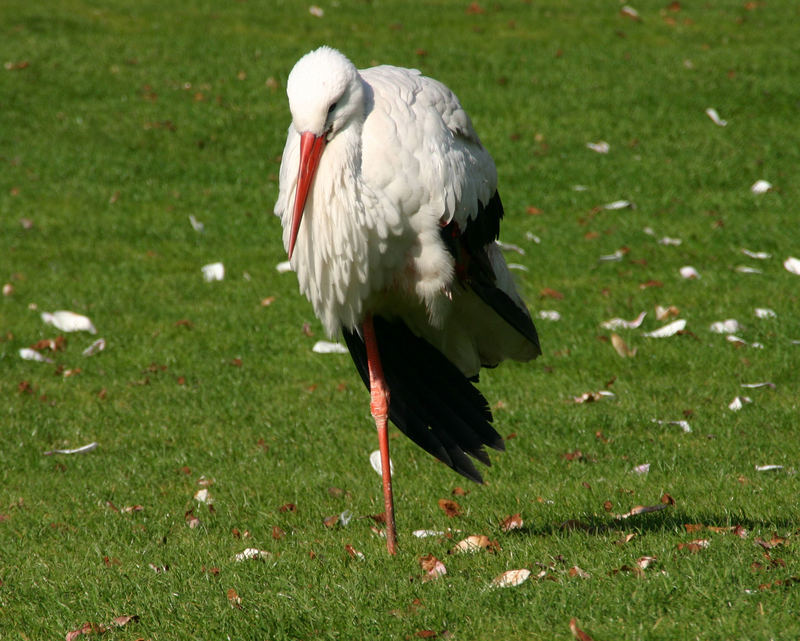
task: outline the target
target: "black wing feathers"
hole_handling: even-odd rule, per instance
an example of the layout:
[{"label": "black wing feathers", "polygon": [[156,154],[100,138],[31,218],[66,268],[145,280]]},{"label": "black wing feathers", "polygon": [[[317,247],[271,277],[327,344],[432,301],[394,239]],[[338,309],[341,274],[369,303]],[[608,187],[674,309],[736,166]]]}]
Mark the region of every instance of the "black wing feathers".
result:
[{"label": "black wing feathers", "polygon": [[457,276],[462,285],[469,287],[502,318],[526,339],[536,346],[538,352],[541,353],[537,332],[528,313],[501,289],[496,286],[496,278],[485,247],[499,238],[500,222],[504,215],[503,205],[496,191],[487,205],[479,204],[478,214],[468,222],[462,231],[454,220],[442,228],[441,234],[446,246],[455,259]]},{"label": "black wing feathers", "polygon": [[[503,440],[491,426],[492,416],[486,400],[455,366],[425,340],[414,335],[402,321],[396,319],[390,321],[376,315],[373,320],[378,348],[390,394],[389,415],[392,422],[418,445],[459,473],[476,482],[482,482],[481,476],[466,453],[487,465],[491,463],[484,449],[485,445],[500,450],[504,449]],[[354,331],[344,329],[343,335],[354,362],[365,384],[369,389],[369,378],[365,345],[362,337]]]}]

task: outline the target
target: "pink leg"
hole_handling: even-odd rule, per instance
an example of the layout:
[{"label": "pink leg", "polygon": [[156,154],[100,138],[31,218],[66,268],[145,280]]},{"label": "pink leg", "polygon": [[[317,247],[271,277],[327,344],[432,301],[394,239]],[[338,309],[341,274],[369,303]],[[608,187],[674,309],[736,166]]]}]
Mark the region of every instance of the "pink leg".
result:
[{"label": "pink leg", "polygon": [[363,332],[367,353],[368,366],[370,378],[371,412],[377,427],[381,457],[384,501],[385,508],[387,551],[393,556],[396,552],[396,529],[394,515],[392,485],[388,437],[388,414],[390,394],[385,380],[376,342],[372,316],[367,314],[363,324]]}]

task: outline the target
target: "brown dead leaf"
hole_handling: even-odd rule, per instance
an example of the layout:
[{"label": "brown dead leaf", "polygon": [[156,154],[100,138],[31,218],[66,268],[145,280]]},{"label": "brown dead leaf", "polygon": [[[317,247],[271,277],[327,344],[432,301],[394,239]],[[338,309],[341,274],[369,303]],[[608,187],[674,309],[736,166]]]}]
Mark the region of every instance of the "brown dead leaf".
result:
[{"label": "brown dead leaf", "polygon": [[448,517],[452,518],[461,515],[461,508],[457,502],[447,499],[438,499],[438,505],[445,513]]},{"label": "brown dead leaf", "polygon": [[297,511],[297,507],[295,504],[291,503],[287,503],[279,507],[279,512],[284,513],[289,512],[293,513]]},{"label": "brown dead leaf", "polygon": [[193,509],[189,509],[185,514],[185,519],[187,526],[193,529],[200,525],[201,523],[198,517],[193,514]]},{"label": "brown dead leaf", "polygon": [[467,15],[476,15],[485,13],[485,9],[476,2],[471,2],[465,11]]},{"label": "brown dead leaf", "polygon": [[568,571],[568,575],[571,577],[577,577],[586,579],[591,578],[589,574],[577,566],[572,566]]},{"label": "brown dead leaf", "polygon": [[540,215],[544,212],[539,208],[534,206],[528,206],[526,209],[526,213],[529,215]]},{"label": "brown dead leaf", "polygon": [[102,635],[106,630],[106,626],[99,624],[89,622],[85,622],[80,628],[74,630],[68,631],[65,637],[66,641],[72,641],[82,635]]},{"label": "brown dead leaf", "polygon": [[623,545],[629,543],[632,539],[636,537],[636,533],[630,533],[624,535],[614,543],[617,545]]},{"label": "brown dead leaf", "polygon": [[673,506],[675,505],[675,500],[668,493],[664,493],[661,498],[661,503]]},{"label": "brown dead leaf", "polygon": [[495,541],[490,540],[486,535],[471,535],[456,544],[447,554],[453,554],[467,552],[476,552],[481,550],[485,550],[495,552],[500,550],[499,544]]},{"label": "brown dead leaf", "polygon": [[611,343],[617,353],[623,358],[634,357],[637,352],[637,348],[630,348],[618,334],[612,332],[611,337]]},{"label": "brown dead leaf", "polygon": [[359,559],[360,560],[364,560],[365,558],[364,554],[357,550],[350,544],[345,544],[345,549],[349,555],[353,558]]},{"label": "brown dead leaf", "polygon": [[658,558],[651,556],[643,556],[638,558],[636,562],[636,566],[642,570],[646,569],[655,562]]},{"label": "brown dead leaf", "polygon": [[113,624],[119,627],[123,627],[133,620],[134,623],[139,621],[139,615],[121,615],[113,619]]},{"label": "brown dead leaf", "polygon": [[418,560],[420,566],[425,573],[424,580],[434,580],[448,573],[443,563],[432,554],[422,556]]},{"label": "brown dead leaf", "polygon": [[512,530],[519,529],[523,528],[523,520],[520,513],[515,513],[517,514],[507,516],[501,523],[500,527],[503,532],[508,532]]},{"label": "brown dead leaf", "polygon": [[755,543],[760,546],[766,550],[768,550],[778,546],[785,545],[788,539],[785,537],[781,537],[774,533],[772,537],[769,541],[763,539],[759,537],[754,540]]},{"label": "brown dead leaf", "polygon": [[323,519],[323,523],[327,528],[331,528],[337,525],[339,521],[339,513],[334,515],[330,516]]},{"label": "brown dead leaf", "polygon": [[546,287],[540,290],[540,298],[552,298],[558,300],[563,299],[564,297],[563,293],[548,287]]},{"label": "brown dead leaf", "polygon": [[454,496],[465,496],[470,493],[469,492],[468,490],[464,490],[462,487],[458,486],[452,490],[451,494]]},{"label": "brown dead leaf", "polygon": [[276,540],[279,540],[285,537],[285,531],[281,529],[281,528],[277,526],[273,526],[272,531],[272,538]]},{"label": "brown dead leaf", "polygon": [[227,590],[227,598],[231,606],[238,609],[242,609],[241,602],[242,604],[242,600],[235,589],[231,588]]},{"label": "brown dead leaf", "polygon": [[59,351],[64,351],[66,342],[64,336],[60,335],[53,339],[43,339],[29,346],[32,349],[38,351],[43,351],[45,350],[54,352]]},{"label": "brown dead leaf", "polygon": [[644,574],[642,568],[637,565],[632,565],[624,564],[624,565],[609,572],[609,576],[613,576],[620,573],[631,573],[638,577],[642,577]]},{"label": "brown dead leaf", "polygon": [[606,500],[603,504],[603,507],[606,512],[610,512],[613,508],[613,504],[610,500]]},{"label": "brown dead leaf", "polygon": [[570,630],[575,638],[579,641],[594,641],[592,637],[588,634],[578,627],[576,619],[573,617],[569,622],[569,626]]},{"label": "brown dead leaf", "polygon": [[656,280],[649,280],[639,285],[639,289],[645,289],[653,287],[663,287],[663,282]]},{"label": "brown dead leaf", "polygon": [[693,554],[698,552],[709,547],[710,543],[709,539],[696,539],[687,543],[682,543],[678,544],[677,548],[679,551],[684,550],[688,552]]}]

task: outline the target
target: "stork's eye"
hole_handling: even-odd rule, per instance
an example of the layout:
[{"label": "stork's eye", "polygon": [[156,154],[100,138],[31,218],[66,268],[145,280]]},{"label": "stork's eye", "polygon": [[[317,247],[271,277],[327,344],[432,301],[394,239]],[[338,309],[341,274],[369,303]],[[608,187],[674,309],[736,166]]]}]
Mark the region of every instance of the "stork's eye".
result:
[{"label": "stork's eye", "polygon": [[337,105],[336,101],[329,106],[328,113],[329,116],[335,109]]}]

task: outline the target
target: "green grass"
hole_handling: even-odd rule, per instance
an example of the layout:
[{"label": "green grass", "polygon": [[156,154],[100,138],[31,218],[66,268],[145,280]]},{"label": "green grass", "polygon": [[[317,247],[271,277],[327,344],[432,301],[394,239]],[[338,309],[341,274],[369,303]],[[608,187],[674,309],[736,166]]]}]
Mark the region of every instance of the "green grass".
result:
[{"label": "green grass", "polygon": [[[570,618],[595,639],[796,639],[800,634],[800,583],[774,584],[800,575],[797,489],[800,338],[800,279],[781,267],[786,256],[800,256],[797,27],[800,11],[791,0],[684,2],[673,12],[666,1],[637,3],[641,22],[620,15],[618,3],[594,1],[482,2],[483,13],[467,12],[468,2],[322,3],[324,18],[310,16],[307,3],[6,2],[0,10],[0,139],[0,280],[15,288],[0,304],[0,639],[60,639],[86,622],[108,624],[116,615],[138,615],[138,621],[104,633],[110,639],[413,639],[427,629],[450,639],[571,639]],[[507,215],[501,238],[526,247],[518,282],[533,310],[558,309],[561,322],[537,321],[545,355],[532,365],[507,364],[481,377],[501,434],[516,434],[479,487],[469,485],[402,437],[392,440],[401,553],[389,559],[367,516],[381,511],[379,483],[366,458],[376,446],[367,397],[348,357],[311,354],[322,331],[293,279],[273,269],[285,257],[273,208],[288,112],[283,88],[298,56],[322,42],[343,49],[360,67],[379,62],[418,67],[455,89],[497,162]],[[17,350],[58,334],[38,314],[58,308],[88,314],[109,346],[91,359],[80,354],[96,337],[70,333],[52,365],[22,361]],[[615,316],[630,318],[648,310],[643,329],[618,331],[638,355],[620,359],[599,323]],[[667,339],[649,339],[656,304],[677,306],[689,332]],[[501,546],[498,552],[448,556],[456,540],[484,533]],[[737,347],[707,329],[712,321],[738,318],[741,337],[764,348]],[[516,588],[491,589],[491,578],[516,567],[533,569],[533,577]],[[425,583],[417,559],[432,552],[447,565],[447,576]],[[676,500],[669,509],[616,522],[612,514],[658,503],[665,492]],[[458,485],[463,515],[450,520],[436,504]],[[214,512],[192,499],[202,475],[213,481]],[[571,398],[611,382],[615,397],[577,405]],[[199,267],[219,259],[226,264],[225,281],[205,284]],[[85,455],[44,456],[42,452],[96,441],[100,447]],[[748,538],[683,527],[693,524],[746,527]],[[460,530],[453,540],[412,538],[419,528]],[[232,559],[247,546],[268,550],[269,560],[238,563]],[[640,576],[619,570],[645,554],[658,560]],[[777,533],[788,541],[770,551],[773,569],[756,541]],[[326,528],[321,520],[347,509],[355,515],[347,527]],[[503,534],[501,519],[520,511],[523,530]],[[677,545],[707,537],[711,546],[692,555]],[[618,198],[635,202],[636,209],[597,210]],[[742,393],[754,400],[737,413],[726,406]],[[718,128],[703,112],[713,106],[729,124]],[[763,177],[775,188],[754,196],[749,186]],[[598,156],[584,144],[603,139],[611,153]],[[677,273],[693,264],[703,278],[686,282]],[[687,418],[694,431],[651,422]],[[760,262],[740,254],[741,247],[773,254]],[[623,246],[629,249],[621,262],[597,262]],[[774,308],[776,319],[755,319],[754,307]],[[662,235],[682,238],[678,247],[657,244]],[[545,287],[563,292],[563,299],[540,298]],[[738,274],[740,264],[757,266],[763,274]],[[762,463],[784,465],[778,472],[755,472]],[[188,223],[192,214],[206,226],[200,235]],[[191,509],[201,524],[189,529],[185,515]],[[652,466],[644,477],[630,471],[643,462]],[[364,561],[349,557],[345,544],[364,553]],[[742,389],[769,380],[776,388]],[[569,577],[573,565],[591,578]],[[562,528],[571,519],[589,527]]]}]

